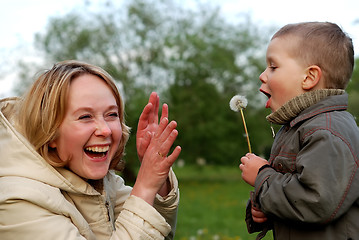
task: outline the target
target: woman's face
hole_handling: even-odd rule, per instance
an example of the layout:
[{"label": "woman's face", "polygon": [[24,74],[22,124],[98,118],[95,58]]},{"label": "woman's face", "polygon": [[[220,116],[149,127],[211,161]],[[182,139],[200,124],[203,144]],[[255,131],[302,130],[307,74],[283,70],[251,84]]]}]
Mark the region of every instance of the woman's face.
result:
[{"label": "woman's face", "polygon": [[102,79],[97,76],[89,74],[85,74],[73,79],[70,86],[66,113],[63,121],[60,126],[58,131],[59,135],[57,139],[50,144],[50,147],[55,148],[61,160],[65,161],[69,160],[67,167],[72,171],[81,177],[87,179],[101,179],[107,174],[111,160],[118,148],[122,135],[121,123],[119,117],[119,111],[116,100],[109,86]]}]

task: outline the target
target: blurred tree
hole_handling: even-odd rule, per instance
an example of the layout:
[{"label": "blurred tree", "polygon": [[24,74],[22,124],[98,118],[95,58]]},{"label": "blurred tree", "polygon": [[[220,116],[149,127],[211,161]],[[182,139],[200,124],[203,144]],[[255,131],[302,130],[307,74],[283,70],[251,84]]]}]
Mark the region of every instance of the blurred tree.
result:
[{"label": "blurred tree", "polygon": [[[91,0],[79,11],[75,10],[63,16],[51,17],[45,31],[36,35],[36,47],[42,55],[47,65],[66,59],[76,59],[85,61],[104,67],[119,83],[119,87],[126,101],[126,112],[127,124],[132,127],[132,134],[127,149],[126,161],[130,164],[137,164],[134,137],[139,115],[143,108],[151,91],[156,90],[161,94],[163,100],[168,101],[170,105],[170,117],[177,120],[180,134],[177,143],[184,148],[180,156],[192,164],[198,158],[204,158],[207,162],[221,164],[237,164],[240,157],[248,151],[240,116],[229,109],[229,101],[233,95],[240,93],[248,98],[249,104],[246,110],[249,131],[254,151],[259,154],[265,154],[272,141],[267,123],[264,118],[265,110],[258,105],[263,103],[257,90],[259,85],[258,76],[265,66],[265,49],[271,28],[261,29],[252,22],[249,16],[243,15],[238,19],[230,21],[221,15],[220,8],[200,3],[196,9],[189,9],[174,0],[133,0],[124,2],[119,9],[114,2],[108,1],[103,5],[96,7],[97,11],[91,12]],[[24,62],[20,64],[24,68],[22,79],[28,79],[36,65]]]},{"label": "blurred tree", "polygon": [[350,83],[348,84],[347,91],[349,94],[349,104],[348,111],[352,113],[356,119],[357,124],[359,124],[359,58],[356,58],[355,60],[355,64],[354,69]]},{"label": "blurred tree", "polygon": [[[264,67],[265,39],[269,34],[261,35],[259,29],[247,17],[239,24],[233,24],[221,16],[218,8],[209,11],[208,6],[200,6],[199,12],[189,12],[178,17],[177,24],[171,25],[172,33],[166,38],[167,55],[169,56],[163,64],[165,68],[170,70],[173,81],[166,94],[172,109],[172,116],[178,121],[180,133],[178,144],[182,146],[184,150],[180,156],[186,160],[193,163],[198,159],[205,159],[208,163],[227,164],[238,163],[240,156],[247,152],[247,145],[243,133],[242,123],[240,121],[240,116],[229,109],[229,101],[234,94],[241,93],[247,96],[251,103],[247,111],[251,114],[257,114],[264,110],[256,108],[259,102],[257,91],[259,83],[258,76]],[[255,132],[258,124],[251,123]],[[259,124],[266,124],[264,117]],[[267,139],[267,144],[271,145],[271,138]],[[266,142],[263,138],[258,140],[262,142]],[[253,144],[256,150],[257,144]]]}]

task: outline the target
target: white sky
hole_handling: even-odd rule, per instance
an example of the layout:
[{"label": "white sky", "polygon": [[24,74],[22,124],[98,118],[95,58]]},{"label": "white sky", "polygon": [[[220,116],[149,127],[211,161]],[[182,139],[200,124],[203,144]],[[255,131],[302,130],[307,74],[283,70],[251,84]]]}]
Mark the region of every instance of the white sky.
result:
[{"label": "white sky", "polygon": [[[329,21],[337,23],[340,26],[352,37],[354,43],[355,55],[359,55],[359,0],[302,0],[298,1],[280,0],[273,0],[269,1],[263,0],[186,0],[182,2],[190,6],[196,4],[196,2],[207,3],[220,6],[225,16],[233,17],[241,13],[249,13],[254,21],[259,24],[272,25],[280,27],[286,24],[290,23],[306,21]],[[0,30],[1,34],[0,41],[0,73],[4,76],[0,76],[0,97],[4,97],[13,95],[10,91],[15,74],[14,66],[15,56],[31,57],[31,47],[33,43],[34,34],[43,30],[50,16],[65,14],[77,6],[82,6],[85,0],[0,0]],[[87,0],[92,2],[95,0]]]}]

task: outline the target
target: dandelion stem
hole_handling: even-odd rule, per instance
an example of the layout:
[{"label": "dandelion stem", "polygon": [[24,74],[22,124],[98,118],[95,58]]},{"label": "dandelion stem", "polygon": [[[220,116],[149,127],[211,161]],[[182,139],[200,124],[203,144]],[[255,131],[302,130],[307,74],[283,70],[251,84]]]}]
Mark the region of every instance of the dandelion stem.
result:
[{"label": "dandelion stem", "polygon": [[242,108],[240,108],[241,115],[243,122],[245,132],[247,140],[248,145],[249,153],[252,153],[251,148],[250,139],[249,141],[249,136],[246,125],[244,114]]}]

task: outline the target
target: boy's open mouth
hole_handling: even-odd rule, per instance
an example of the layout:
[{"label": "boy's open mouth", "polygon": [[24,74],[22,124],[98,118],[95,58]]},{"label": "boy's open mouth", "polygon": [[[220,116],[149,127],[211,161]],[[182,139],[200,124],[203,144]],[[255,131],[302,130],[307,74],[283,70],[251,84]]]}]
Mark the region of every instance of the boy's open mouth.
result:
[{"label": "boy's open mouth", "polygon": [[86,147],[84,150],[87,155],[92,158],[100,158],[105,157],[109,149],[109,146],[94,146],[92,147]]},{"label": "boy's open mouth", "polygon": [[260,92],[261,92],[265,95],[267,96],[268,100],[266,103],[266,106],[264,107],[269,108],[270,106],[270,101],[271,95],[265,91],[261,89],[260,88]]},{"label": "boy's open mouth", "polygon": [[260,91],[261,92],[267,96],[269,99],[271,96],[271,95],[263,90],[261,88]]}]

